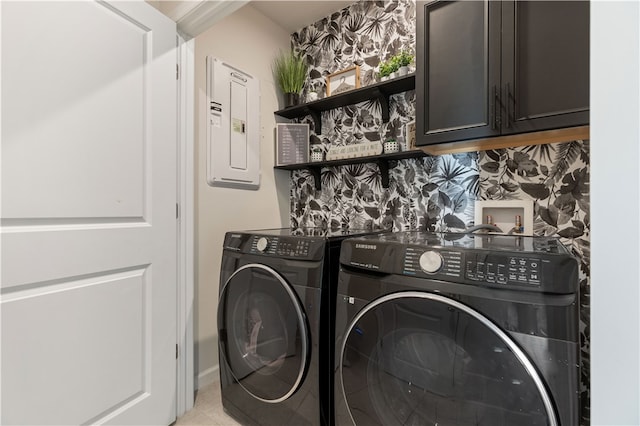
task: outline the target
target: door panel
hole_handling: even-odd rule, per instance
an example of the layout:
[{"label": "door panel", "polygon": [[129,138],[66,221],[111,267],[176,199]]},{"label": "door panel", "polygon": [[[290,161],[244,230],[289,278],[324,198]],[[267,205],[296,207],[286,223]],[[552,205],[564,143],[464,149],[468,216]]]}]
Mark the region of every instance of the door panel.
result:
[{"label": "door panel", "polygon": [[589,124],[589,1],[522,1],[522,2],[503,2],[503,92],[504,106],[503,133],[507,134]]},{"label": "door panel", "polygon": [[[11,100],[11,107],[3,111],[3,154],[13,160],[2,162],[3,218],[65,218],[142,217],[145,199],[144,153],[149,150],[150,134],[145,130],[153,110],[149,104],[149,68],[152,50],[152,40],[143,24],[124,18],[120,12],[96,3],[80,2],[73,6],[74,13],[82,14],[84,22],[78,23],[58,5],[57,25],[65,27],[67,31],[55,31],[36,19],[47,10],[38,2],[20,7],[21,12],[31,15],[33,19],[3,19],[3,35],[20,37],[29,48],[29,58],[22,49],[3,49],[3,98]],[[11,16],[16,5],[9,3],[4,6],[4,14]]]},{"label": "door panel", "polygon": [[499,36],[499,30],[493,23],[499,19],[499,7],[494,7],[488,2],[418,2],[417,47],[419,60],[416,73],[417,117],[418,146],[456,139],[460,140],[499,134],[498,124],[495,120],[498,113],[494,93],[499,87]]},{"label": "door panel", "polygon": [[[142,268],[123,272],[111,272],[88,278],[66,279],[61,283],[44,285],[3,296],[2,313],[3,319],[20,319],[28,312],[31,316],[18,327],[3,326],[3,367],[3,383],[11,383],[8,397],[3,396],[3,417],[9,419],[24,419],[24,412],[30,412],[28,424],[51,424],[53,418],[94,419],[96,414],[109,411],[144,394],[150,353],[146,350],[149,339],[144,297],[148,290],[148,273]],[[31,409],[33,400],[38,401],[38,410]],[[93,394],[93,388],[100,391],[88,399],[86,393]],[[36,364],[32,354],[41,354]],[[61,333],[61,330],[73,330],[73,333]]]},{"label": "door panel", "polygon": [[2,273],[1,277],[2,363],[2,424],[74,424],[91,423],[168,424],[175,420],[176,268],[176,133],[175,24],[144,2],[99,3],[87,2],[2,2]]}]

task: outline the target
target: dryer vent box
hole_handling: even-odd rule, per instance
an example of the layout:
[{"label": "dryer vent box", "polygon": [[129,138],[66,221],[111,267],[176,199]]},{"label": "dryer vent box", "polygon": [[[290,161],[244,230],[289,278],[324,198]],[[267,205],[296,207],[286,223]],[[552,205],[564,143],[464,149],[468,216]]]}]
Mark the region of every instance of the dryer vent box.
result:
[{"label": "dryer vent box", "polygon": [[259,120],[260,96],[259,81],[251,75],[215,57],[207,56],[207,183],[212,186],[218,186],[248,189],[258,189],[260,184],[260,125]]},{"label": "dryer vent box", "polygon": [[524,228],[522,232],[516,235],[533,236],[533,201],[513,200],[506,201],[496,200],[489,200],[487,201],[475,201],[475,223],[476,225],[489,223],[488,218],[491,220],[492,224],[503,230],[505,235],[515,227],[516,216],[520,216],[521,220],[521,224]]}]

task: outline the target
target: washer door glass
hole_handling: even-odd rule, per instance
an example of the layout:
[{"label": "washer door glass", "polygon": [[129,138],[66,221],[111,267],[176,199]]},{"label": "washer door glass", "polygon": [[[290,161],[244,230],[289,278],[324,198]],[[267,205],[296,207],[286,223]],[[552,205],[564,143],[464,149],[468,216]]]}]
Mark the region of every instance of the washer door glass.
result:
[{"label": "washer door glass", "polygon": [[275,403],[283,401],[294,393],[302,381],[308,360],[309,337],[306,319],[300,303],[293,289],[275,270],[261,264],[251,264],[239,268],[226,282],[220,295],[218,311],[218,321],[220,353],[237,382],[249,393],[261,401]]},{"label": "washer door glass", "polygon": [[526,356],[507,334],[478,312],[452,299],[435,294],[416,292],[402,292],[383,297],[369,304],[358,313],[349,327],[341,348],[341,360],[339,364],[342,392],[354,424],[405,425],[557,425],[556,415],[548,394],[536,370]]}]

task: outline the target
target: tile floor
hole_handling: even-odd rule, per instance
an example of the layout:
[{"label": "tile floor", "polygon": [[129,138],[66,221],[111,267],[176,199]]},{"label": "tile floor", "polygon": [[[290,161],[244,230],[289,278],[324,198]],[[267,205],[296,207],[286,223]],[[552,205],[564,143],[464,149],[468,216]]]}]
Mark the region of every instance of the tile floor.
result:
[{"label": "tile floor", "polygon": [[185,426],[190,425],[197,426],[240,426],[240,424],[223,411],[220,395],[220,383],[216,381],[202,388],[197,391],[194,407],[178,419],[172,426]]}]

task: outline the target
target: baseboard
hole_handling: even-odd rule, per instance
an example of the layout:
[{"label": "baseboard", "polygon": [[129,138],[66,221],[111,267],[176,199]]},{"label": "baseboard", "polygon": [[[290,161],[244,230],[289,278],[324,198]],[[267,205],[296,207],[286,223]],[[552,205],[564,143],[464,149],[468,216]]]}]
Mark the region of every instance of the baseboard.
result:
[{"label": "baseboard", "polygon": [[203,371],[198,376],[196,380],[197,384],[196,385],[196,389],[200,389],[203,387],[215,382],[219,382],[219,364],[213,367]]}]

